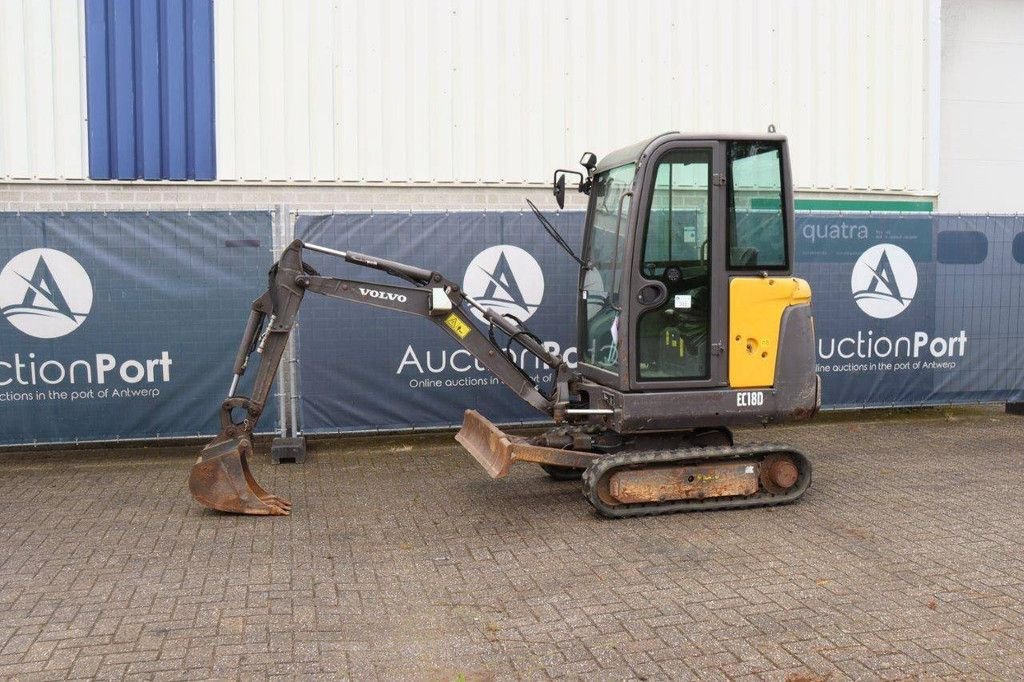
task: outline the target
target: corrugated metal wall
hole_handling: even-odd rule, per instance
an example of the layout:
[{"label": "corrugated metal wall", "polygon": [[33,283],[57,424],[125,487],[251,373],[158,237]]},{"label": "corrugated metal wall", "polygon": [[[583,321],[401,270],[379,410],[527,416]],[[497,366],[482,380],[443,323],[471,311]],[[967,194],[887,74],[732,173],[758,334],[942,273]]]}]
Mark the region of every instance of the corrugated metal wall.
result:
[{"label": "corrugated metal wall", "polygon": [[25,179],[49,179],[82,178],[86,176],[86,121],[84,113],[84,47],[81,30],[81,6],[79,2],[60,0],[0,0],[0,178]]},{"label": "corrugated metal wall", "polygon": [[[216,125],[216,172],[219,179],[255,181],[545,183],[555,167],[573,164],[584,149],[602,153],[650,134],[670,129],[764,131],[771,122],[792,138],[797,184],[804,189],[930,192],[937,190],[937,40],[930,28],[938,14],[938,0],[867,0],[845,3],[822,0],[646,0],[630,3],[595,0],[583,3],[374,0],[213,0]],[[0,0],[0,178],[75,178],[87,175],[83,0]],[[147,115],[128,140],[146,153],[131,155],[145,177],[181,177],[180,158],[148,153],[156,130],[148,123],[166,116],[180,129],[180,100],[160,91],[158,119]],[[118,129],[105,150],[93,141],[94,177],[122,176]],[[143,69],[136,94],[149,104],[153,77]],[[132,56],[145,62],[153,46],[145,43]],[[100,131],[105,122],[94,115],[90,125]],[[164,9],[193,0],[167,0]]]},{"label": "corrugated metal wall", "polygon": [[930,133],[929,72],[927,16],[938,9],[930,0],[835,2],[827,0],[674,1],[553,3],[542,0],[480,3],[474,0],[291,2],[280,0],[218,0],[215,4],[219,177],[248,179],[451,182],[544,182],[554,167],[574,162],[585,149],[603,152],[663,129],[764,131],[770,122],[792,137],[797,181],[804,188],[934,190],[925,138]]},{"label": "corrugated metal wall", "polygon": [[943,212],[1024,212],[1024,198],[1020,190],[1024,174],[1024,78],[1021,73],[1024,62],[1024,2],[1006,2],[1002,0],[946,0],[943,4],[943,50],[941,108],[943,134],[940,145],[942,188],[939,206]]},{"label": "corrugated metal wall", "polygon": [[85,0],[89,129],[89,166],[91,179],[216,179],[215,161],[212,0]]}]

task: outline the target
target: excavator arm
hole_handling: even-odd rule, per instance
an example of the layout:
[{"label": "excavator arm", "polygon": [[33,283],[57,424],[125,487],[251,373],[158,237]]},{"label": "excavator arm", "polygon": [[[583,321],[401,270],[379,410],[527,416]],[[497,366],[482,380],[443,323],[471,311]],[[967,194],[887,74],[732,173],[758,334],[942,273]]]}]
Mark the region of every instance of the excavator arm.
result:
[{"label": "excavator arm", "polygon": [[[423,317],[437,325],[523,400],[559,423],[569,414],[570,384],[576,377],[562,359],[545,348],[539,339],[522,325],[478,304],[463,292],[460,287],[437,272],[352,252],[345,252],[296,241],[290,244],[270,271],[267,291],[254,301],[234,364],[231,386],[220,410],[221,431],[200,455],[190,475],[189,486],[194,498],[205,506],[223,511],[252,514],[288,514],[290,503],[262,489],[251,474],[246,458],[252,451],[252,433],[262,413],[305,294],[310,292]],[[396,286],[322,276],[302,260],[303,249],[334,256],[356,265],[379,270],[409,282],[413,286]],[[545,392],[514,362],[507,351],[513,340],[553,370],[555,378],[551,389]],[[260,358],[250,396],[235,394],[254,354]],[[486,335],[473,323],[467,307],[475,308],[491,327]],[[504,349],[495,341],[494,327],[510,339]],[[460,440],[472,452],[493,449]],[[478,440],[490,437],[485,429],[480,428]]]}]

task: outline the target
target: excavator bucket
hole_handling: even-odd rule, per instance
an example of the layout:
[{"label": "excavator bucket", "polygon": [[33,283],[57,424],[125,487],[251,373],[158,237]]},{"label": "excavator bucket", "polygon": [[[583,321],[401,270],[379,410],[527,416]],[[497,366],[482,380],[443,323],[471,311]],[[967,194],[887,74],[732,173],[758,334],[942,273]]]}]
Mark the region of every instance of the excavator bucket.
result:
[{"label": "excavator bucket", "polygon": [[189,488],[193,497],[201,504],[209,508],[225,512],[254,515],[289,515],[291,506],[288,501],[266,491],[257,483],[248,466],[247,457],[252,451],[251,442],[246,436],[214,442],[204,448],[190,473]]}]

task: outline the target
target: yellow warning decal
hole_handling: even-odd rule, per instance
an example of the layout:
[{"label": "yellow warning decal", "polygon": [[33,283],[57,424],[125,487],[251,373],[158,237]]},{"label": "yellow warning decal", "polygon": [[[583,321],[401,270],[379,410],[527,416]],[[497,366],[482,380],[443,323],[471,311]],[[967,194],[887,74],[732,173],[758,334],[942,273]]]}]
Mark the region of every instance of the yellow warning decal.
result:
[{"label": "yellow warning decal", "polygon": [[471,332],[471,326],[465,322],[454,313],[451,313],[446,317],[444,321],[446,325],[458,338],[463,339]]}]

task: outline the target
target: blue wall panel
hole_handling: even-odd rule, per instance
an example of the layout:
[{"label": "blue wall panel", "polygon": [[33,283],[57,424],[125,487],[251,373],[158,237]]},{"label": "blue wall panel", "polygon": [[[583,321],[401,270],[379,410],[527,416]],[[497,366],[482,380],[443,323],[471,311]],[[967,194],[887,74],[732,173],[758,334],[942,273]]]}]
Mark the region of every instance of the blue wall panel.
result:
[{"label": "blue wall panel", "polygon": [[213,19],[212,0],[86,0],[86,31],[90,177],[94,179],[208,180],[216,178],[214,116]]}]

